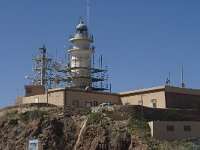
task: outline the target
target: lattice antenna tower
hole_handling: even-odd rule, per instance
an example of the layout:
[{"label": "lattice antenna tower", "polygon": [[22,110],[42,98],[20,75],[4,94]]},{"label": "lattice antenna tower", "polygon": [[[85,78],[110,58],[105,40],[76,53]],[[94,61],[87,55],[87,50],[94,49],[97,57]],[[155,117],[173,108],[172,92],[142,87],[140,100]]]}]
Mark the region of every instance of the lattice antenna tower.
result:
[{"label": "lattice antenna tower", "polygon": [[31,84],[34,85],[41,85],[45,87],[46,89],[51,88],[53,77],[53,69],[52,64],[53,66],[52,60],[52,56],[51,56],[48,54],[47,54],[45,45],[44,44],[42,48],[39,48],[40,52],[36,54],[33,55],[32,60],[34,61],[34,65],[32,69],[34,73],[34,75],[35,76],[31,77],[26,76],[26,78],[31,80],[32,81]]}]

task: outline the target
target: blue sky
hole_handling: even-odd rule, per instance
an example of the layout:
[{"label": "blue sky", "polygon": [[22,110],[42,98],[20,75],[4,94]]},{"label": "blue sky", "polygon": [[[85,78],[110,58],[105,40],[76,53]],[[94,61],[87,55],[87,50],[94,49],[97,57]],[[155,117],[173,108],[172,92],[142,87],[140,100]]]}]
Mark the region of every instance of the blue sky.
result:
[{"label": "blue sky", "polygon": [[[171,85],[175,86],[179,86],[180,82],[180,75],[181,67],[184,66],[184,75],[186,87],[193,88],[200,88],[200,0],[101,0],[90,0],[90,21],[89,30],[94,36],[97,56],[103,54],[104,60],[106,60],[109,68],[109,80],[112,84],[112,88],[113,92],[132,90],[140,88],[163,85],[170,70],[171,74]],[[23,94],[23,86],[30,83],[24,77],[27,75],[32,75],[32,55],[38,52],[38,48],[45,44],[49,53],[54,55],[57,58],[64,58],[67,48],[70,44],[68,40],[69,35],[74,33],[75,27],[79,21],[80,16],[86,21],[86,0],[0,0],[0,66],[1,70],[0,87],[0,108],[14,103],[17,91],[19,88],[19,94]]]}]

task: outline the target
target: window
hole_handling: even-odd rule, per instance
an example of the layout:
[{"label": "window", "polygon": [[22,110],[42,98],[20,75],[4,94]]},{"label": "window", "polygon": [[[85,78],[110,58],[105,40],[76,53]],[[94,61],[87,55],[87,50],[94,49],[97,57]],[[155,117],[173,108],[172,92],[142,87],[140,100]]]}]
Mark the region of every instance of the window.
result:
[{"label": "window", "polygon": [[78,100],[74,100],[73,102],[73,106],[78,107],[79,105],[79,101]]},{"label": "window", "polygon": [[157,100],[156,99],[152,99],[151,102],[151,106],[152,108],[156,108],[157,106]]},{"label": "window", "polygon": [[98,101],[94,101],[94,106],[98,106]]},{"label": "window", "polygon": [[191,126],[187,125],[184,126],[184,131],[191,131]]},{"label": "window", "polygon": [[167,131],[174,131],[174,126],[172,125],[167,125]]}]

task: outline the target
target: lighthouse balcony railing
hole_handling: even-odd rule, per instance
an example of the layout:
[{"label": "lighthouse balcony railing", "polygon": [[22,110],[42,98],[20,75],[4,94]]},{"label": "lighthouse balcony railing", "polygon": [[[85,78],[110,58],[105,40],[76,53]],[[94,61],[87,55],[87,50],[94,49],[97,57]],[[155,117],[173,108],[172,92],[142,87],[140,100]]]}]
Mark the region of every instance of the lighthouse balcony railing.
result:
[{"label": "lighthouse balcony railing", "polygon": [[69,39],[76,38],[89,38],[92,42],[93,40],[93,35],[91,33],[90,35],[84,34],[75,34],[73,35],[69,35]]},{"label": "lighthouse balcony railing", "polygon": [[93,45],[89,46],[79,45],[75,46],[71,45],[70,47],[69,45],[69,49],[88,49],[95,50],[95,47]]}]

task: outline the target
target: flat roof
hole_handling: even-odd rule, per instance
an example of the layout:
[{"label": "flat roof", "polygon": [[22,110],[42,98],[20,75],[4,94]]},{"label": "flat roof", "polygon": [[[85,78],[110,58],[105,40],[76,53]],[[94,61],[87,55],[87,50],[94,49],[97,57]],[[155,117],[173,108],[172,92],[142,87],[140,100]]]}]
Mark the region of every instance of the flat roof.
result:
[{"label": "flat roof", "polygon": [[78,89],[74,88],[55,88],[51,89],[48,89],[48,93],[56,92],[61,91],[65,91],[65,90],[66,89],[66,91],[70,91],[82,92],[91,93],[98,94],[113,95],[119,96],[119,94],[117,93],[103,92],[94,91],[90,90]]},{"label": "flat roof", "polygon": [[199,95],[200,95],[200,89],[185,88],[176,87],[170,86],[165,86],[165,91],[168,92],[179,93],[184,94]]},{"label": "flat roof", "polygon": [[184,88],[169,86],[165,85],[167,86],[160,86],[148,88],[141,89],[129,91],[123,92],[118,93],[122,96],[132,95],[136,95],[148,93],[153,93],[162,91],[167,92],[178,93],[185,94],[200,95],[200,89]]},{"label": "flat roof", "polygon": [[165,86],[158,86],[156,87],[146,88],[135,90],[123,92],[118,93],[121,95],[125,95],[134,94],[146,93],[148,92],[149,93],[150,92],[163,91],[165,90]]},{"label": "flat roof", "polygon": [[53,89],[48,89],[48,92],[52,92],[65,90],[65,88],[51,88]]}]

